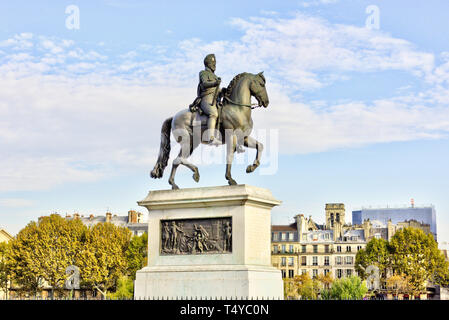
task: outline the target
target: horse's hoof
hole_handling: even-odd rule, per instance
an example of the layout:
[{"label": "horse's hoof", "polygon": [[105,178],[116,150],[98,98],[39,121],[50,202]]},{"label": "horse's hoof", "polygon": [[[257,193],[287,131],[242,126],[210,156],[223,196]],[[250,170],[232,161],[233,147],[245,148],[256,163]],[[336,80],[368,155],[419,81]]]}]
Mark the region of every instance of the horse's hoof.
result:
[{"label": "horse's hoof", "polygon": [[252,173],[255,169],[256,168],[252,165],[249,165],[246,170],[246,173]]},{"label": "horse's hoof", "polygon": [[177,190],[180,188],[174,183],[170,184],[172,185],[172,190]]},{"label": "horse's hoof", "polygon": [[234,179],[230,178],[229,180],[228,178],[228,184],[231,185],[237,185],[237,183]]},{"label": "horse's hoof", "polygon": [[200,177],[199,172],[195,172],[193,175],[193,177],[194,181],[198,183],[200,179]]}]

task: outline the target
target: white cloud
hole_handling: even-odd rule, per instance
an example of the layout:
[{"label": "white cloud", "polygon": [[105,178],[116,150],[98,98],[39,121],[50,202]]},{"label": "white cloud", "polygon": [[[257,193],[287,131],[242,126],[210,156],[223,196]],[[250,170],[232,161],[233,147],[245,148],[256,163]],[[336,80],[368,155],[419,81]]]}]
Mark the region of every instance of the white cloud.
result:
[{"label": "white cloud", "polygon": [[0,207],[7,207],[11,208],[24,207],[29,207],[33,205],[35,203],[32,201],[27,199],[15,198],[0,198]]},{"label": "white cloud", "polygon": [[338,0],[309,0],[305,1],[301,1],[300,4],[301,6],[306,8],[315,6],[331,4],[334,4],[338,2]]}]

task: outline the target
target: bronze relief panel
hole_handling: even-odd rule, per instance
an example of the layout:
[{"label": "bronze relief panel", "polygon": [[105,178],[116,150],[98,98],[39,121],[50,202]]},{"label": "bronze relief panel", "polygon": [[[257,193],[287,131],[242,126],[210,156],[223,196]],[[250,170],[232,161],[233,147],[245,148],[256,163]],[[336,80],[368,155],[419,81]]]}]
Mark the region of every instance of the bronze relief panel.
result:
[{"label": "bronze relief panel", "polygon": [[166,255],[218,254],[232,253],[232,217],[225,217],[221,218],[187,219],[160,220],[161,238],[160,255]]}]

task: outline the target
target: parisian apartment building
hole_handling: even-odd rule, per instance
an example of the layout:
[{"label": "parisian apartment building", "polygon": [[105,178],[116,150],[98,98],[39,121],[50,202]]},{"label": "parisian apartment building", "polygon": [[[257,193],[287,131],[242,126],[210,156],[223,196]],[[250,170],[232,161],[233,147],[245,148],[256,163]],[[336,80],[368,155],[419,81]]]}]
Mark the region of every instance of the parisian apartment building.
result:
[{"label": "parisian apartment building", "polygon": [[312,277],[329,274],[334,278],[348,277],[357,274],[355,268],[355,260],[357,252],[363,248],[373,238],[382,238],[389,241],[396,231],[406,227],[414,227],[422,229],[425,233],[432,233],[436,237],[430,225],[422,221],[411,219],[404,221],[393,223],[391,218],[383,221],[365,219],[356,224],[345,223],[346,212],[344,203],[327,203],[325,207],[325,224],[316,224],[311,217],[306,217],[302,214],[296,215],[292,224],[286,225],[272,225],[272,240],[271,255],[272,265],[281,270],[283,278],[290,278],[307,273]]}]

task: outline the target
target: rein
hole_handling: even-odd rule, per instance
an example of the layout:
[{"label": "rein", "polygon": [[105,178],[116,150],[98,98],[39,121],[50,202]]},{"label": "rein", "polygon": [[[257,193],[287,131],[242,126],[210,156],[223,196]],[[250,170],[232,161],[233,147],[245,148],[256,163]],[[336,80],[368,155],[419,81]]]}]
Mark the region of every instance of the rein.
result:
[{"label": "rein", "polygon": [[247,107],[251,107],[249,108],[253,109],[257,108],[262,106],[258,105],[258,103],[248,104],[246,104],[238,103],[229,98],[230,97],[224,96],[224,99],[231,103],[235,105]]}]

